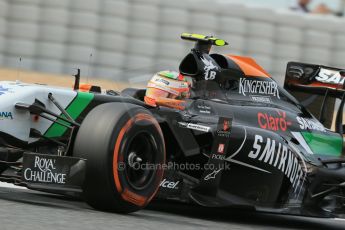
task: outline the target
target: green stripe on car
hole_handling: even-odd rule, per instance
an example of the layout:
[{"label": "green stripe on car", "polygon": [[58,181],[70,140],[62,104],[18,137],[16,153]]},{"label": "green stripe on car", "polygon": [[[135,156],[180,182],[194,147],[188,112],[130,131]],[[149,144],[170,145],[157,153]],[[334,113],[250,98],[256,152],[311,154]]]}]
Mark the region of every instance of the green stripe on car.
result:
[{"label": "green stripe on car", "polygon": [[327,134],[314,133],[310,132],[301,132],[302,135],[314,154],[320,155],[333,156],[337,156],[335,157],[341,156],[342,153],[343,141],[342,137],[340,135],[327,133]]},{"label": "green stripe on car", "polygon": [[[93,99],[95,94],[80,92],[79,91],[76,97],[66,109],[67,113],[74,119],[77,119],[79,116],[90,103]],[[63,136],[65,132],[66,132],[68,128],[59,124],[55,123],[46,131],[47,132],[43,135],[50,138]],[[64,121],[60,120],[58,121],[67,125],[68,125],[68,123]],[[65,118],[65,117],[62,113],[60,116]]]}]

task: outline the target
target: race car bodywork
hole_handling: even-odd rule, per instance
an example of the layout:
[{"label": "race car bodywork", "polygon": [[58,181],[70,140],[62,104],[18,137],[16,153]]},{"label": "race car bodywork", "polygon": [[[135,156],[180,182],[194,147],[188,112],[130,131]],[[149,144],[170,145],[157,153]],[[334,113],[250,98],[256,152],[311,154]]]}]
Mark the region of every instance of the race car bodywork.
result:
[{"label": "race car bodywork", "polygon": [[[251,58],[228,55],[208,54],[212,45],[227,45],[223,40],[199,35],[183,34],[182,38],[195,41],[196,45],[181,63],[179,72],[193,79],[192,97],[182,102],[170,101],[164,105],[152,107],[143,103],[145,89],[126,89],[121,92],[103,92],[97,87],[90,87],[88,92],[79,91],[79,75],[76,76],[75,90],[20,82],[0,82],[0,180],[44,191],[66,194],[81,193],[87,202],[95,208],[126,213],[138,210],[146,206],[153,198],[195,203],[206,207],[240,207],[279,213],[322,216],[337,215],[343,211],[342,203],[345,180],[344,160],[342,156],[343,146],[342,116],[337,116],[336,133],[327,128],[286,90],[281,87]],[[310,66],[300,63],[290,63],[288,67],[285,88],[294,91],[302,89],[316,94],[343,99],[338,114],[342,114],[344,95],[342,70],[313,65],[315,71],[310,74]],[[330,70],[337,78],[325,86],[320,84]],[[327,103],[322,104],[323,111]]]}]

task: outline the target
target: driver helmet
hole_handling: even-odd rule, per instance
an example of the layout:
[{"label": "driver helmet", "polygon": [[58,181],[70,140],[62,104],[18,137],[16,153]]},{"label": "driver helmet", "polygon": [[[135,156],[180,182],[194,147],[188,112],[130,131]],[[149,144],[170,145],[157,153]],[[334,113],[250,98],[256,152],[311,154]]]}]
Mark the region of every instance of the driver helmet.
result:
[{"label": "driver helmet", "polygon": [[167,98],[171,99],[182,100],[190,97],[190,84],[183,75],[173,71],[162,71],[155,74],[148,83],[146,93],[146,95],[144,99],[145,103],[151,106],[156,107],[156,100],[159,98]]}]

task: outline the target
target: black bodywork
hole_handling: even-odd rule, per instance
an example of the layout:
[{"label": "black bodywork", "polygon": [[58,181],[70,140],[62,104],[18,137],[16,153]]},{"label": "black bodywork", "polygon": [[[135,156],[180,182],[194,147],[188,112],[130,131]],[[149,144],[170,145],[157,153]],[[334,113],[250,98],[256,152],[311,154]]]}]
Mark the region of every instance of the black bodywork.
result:
[{"label": "black bodywork", "polygon": [[[105,94],[94,92],[94,99],[76,120],[74,128],[65,133],[64,137],[54,140],[44,138],[33,146],[26,146],[19,149],[10,147],[17,143],[9,137],[2,135],[3,147],[0,152],[2,173],[0,180],[26,186],[35,189],[64,193],[81,192],[85,162],[81,159],[75,159],[62,164],[78,171],[68,178],[70,185],[61,186],[57,183],[41,184],[31,184],[22,179],[26,165],[33,161],[37,153],[44,154],[49,145],[49,159],[58,161],[58,157],[72,159],[73,153],[69,147],[62,157],[50,153],[62,143],[72,146],[79,125],[90,111],[98,105],[111,102],[136,104],[150,110],[159,123],[163,131],[166,146],[167,168],[156,198],[190,202],[209,207],[241,207],[265,211],[304,215],[326,216],[343,212],[342,202],[345,183],[345,173],[341,156],[342,142],[342,134],[328,130],[301,104],[289,93],[278,85],[272,78],[265,76],[248,76],[230,57],[217,54],[208,55],[212,44],[202,41],[196,46],[181,64],[180,72],[195,79],[191,98],[185,101],[185,110],[162,107],[149,107],[143,101],[145,89],[126,89],[121,92],[109,92]],[[27,109],[34,113],[42,113],[39,108],[26,105],[17,105],[22,109]],[[203,60],[217,67],[213,69],[208,68]],[[335,200],[329,209],[328,199]],[[340,99],[343,95],[335,93]],[[24,155],[24,161],[19,160]],[[215,71],[215,75],[208,72]]]}]

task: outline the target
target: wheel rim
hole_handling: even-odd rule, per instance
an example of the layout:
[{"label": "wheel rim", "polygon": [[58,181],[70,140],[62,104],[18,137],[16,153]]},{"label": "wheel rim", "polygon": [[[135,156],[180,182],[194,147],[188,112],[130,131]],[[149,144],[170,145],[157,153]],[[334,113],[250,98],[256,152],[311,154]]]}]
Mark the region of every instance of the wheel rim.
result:
[{"label": "wheel rim", "polygon": [[155,166],[157,153],[156,143],[153,136],[147,132],[140,132],[135,135],[129,140],[125,158],[126,169],[125,172],[128,184],[135,190],[142,190],[146,188],[154,178],[155,170],[152,166]]}]

